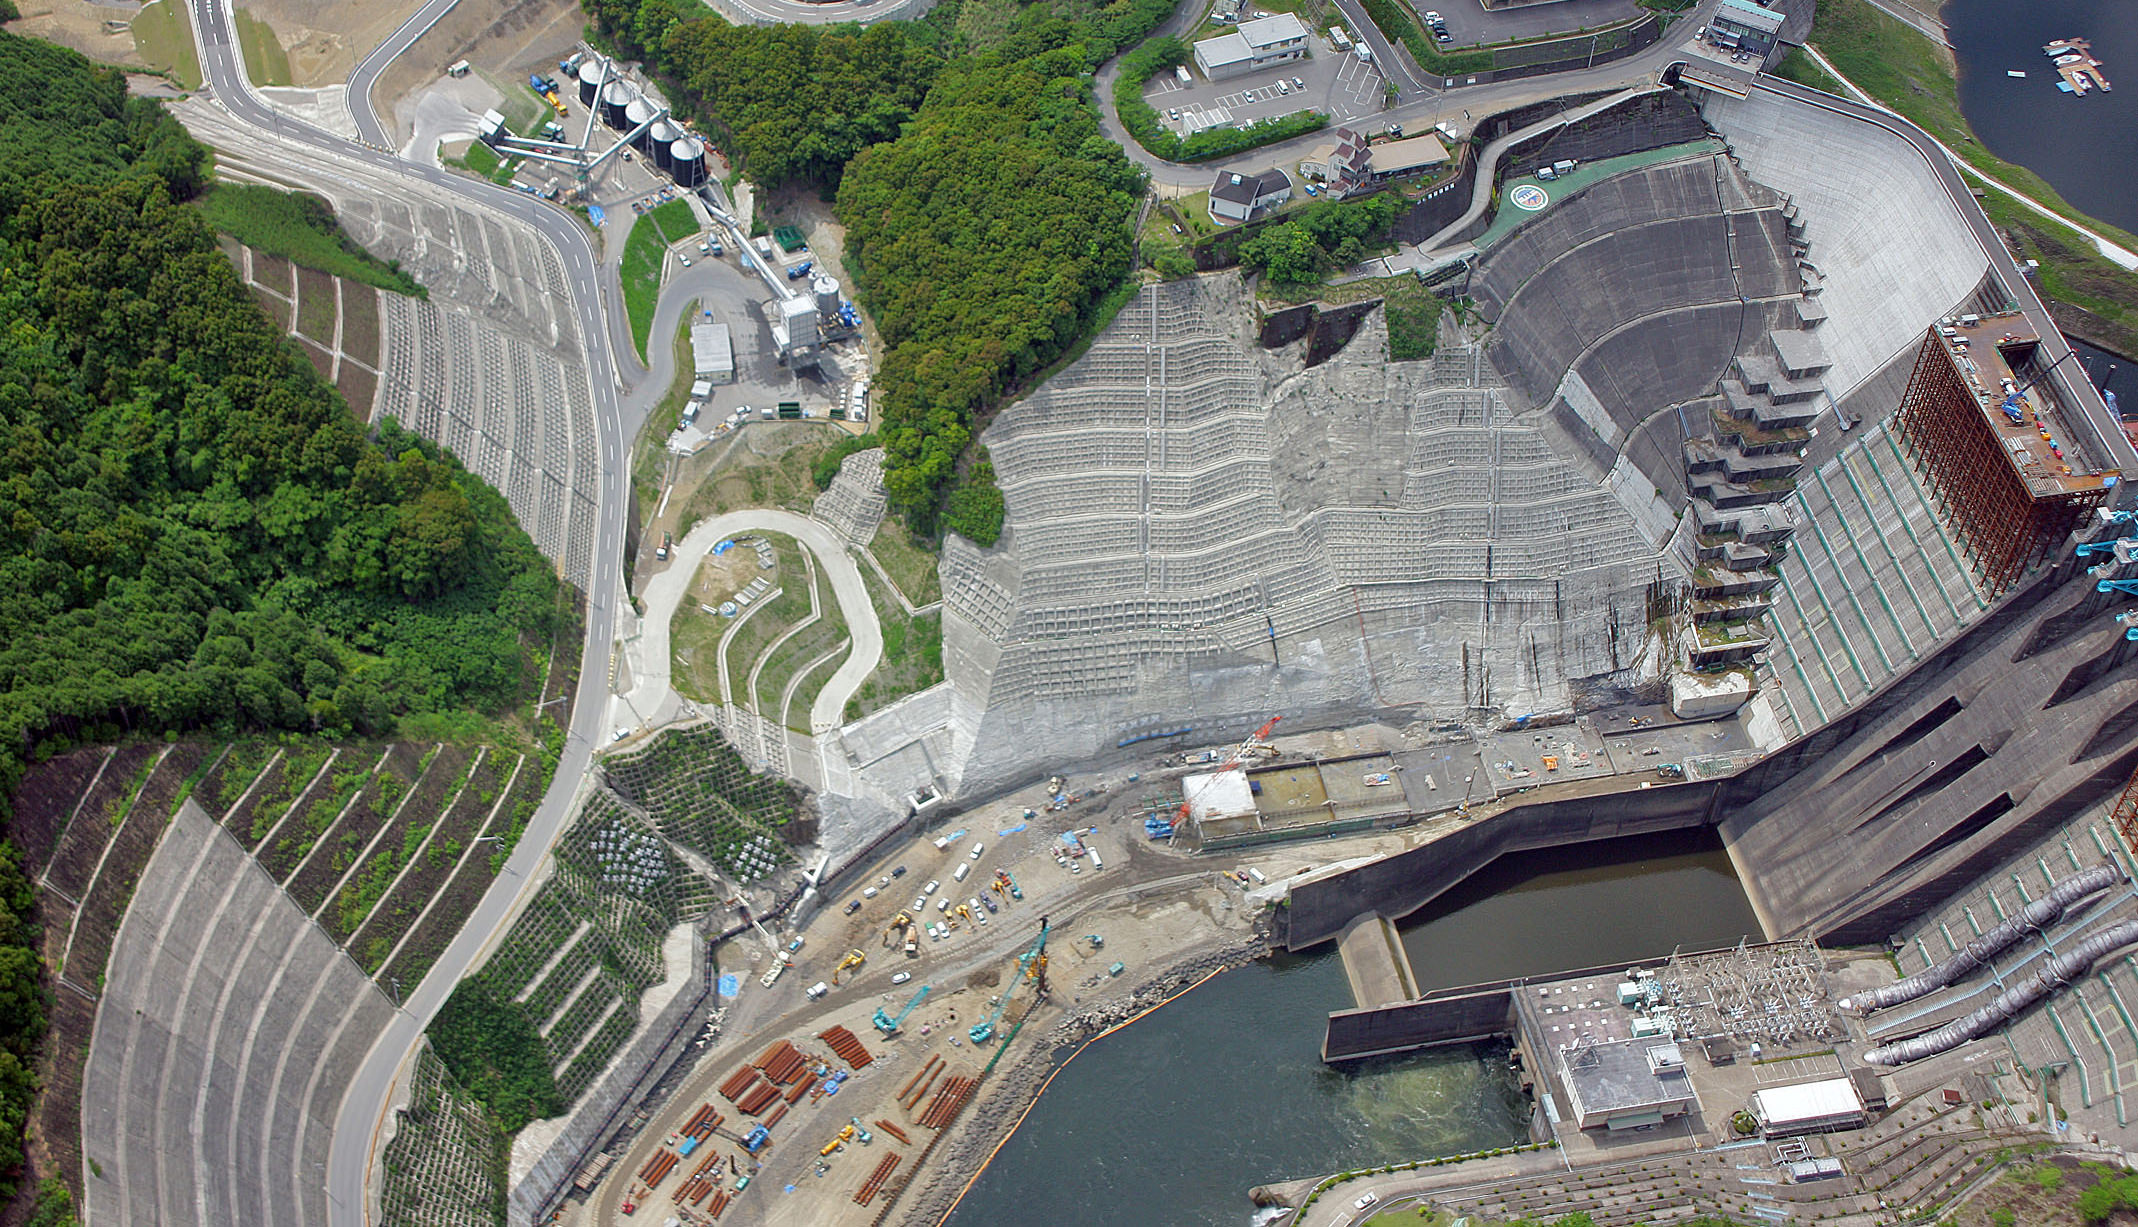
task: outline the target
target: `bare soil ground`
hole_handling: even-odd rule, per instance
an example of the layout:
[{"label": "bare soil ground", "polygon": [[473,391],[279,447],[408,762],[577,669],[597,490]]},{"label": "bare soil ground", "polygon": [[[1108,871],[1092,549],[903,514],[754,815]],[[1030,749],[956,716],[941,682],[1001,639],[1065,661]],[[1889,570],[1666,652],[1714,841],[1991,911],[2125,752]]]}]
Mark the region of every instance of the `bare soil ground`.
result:
[{"label": "bare soil ground", "polygon": [[[66,46],[102,63],[142,69],[150,66],[137,50],[132,33],[126,26],[141,6],[124,3],[90,3],[85,0],[19,0],[20,20],[9,24],[10,32]],[[123,23],[115,30],[106,26],[107,21]]]},{"label": "bare soil ground", "polygon": [[288,58],[293,86],[314,87],[345,82],[354,66],[399,26],[419,5],[419,0],[388,0],[384,3],[350,3],[345,0],[249,0],[245,7],[256,17],[265,21],[273,30]]},{"label": "bare soil ground", "polygon": [[[500,6],[460,6],[449,12],[405,51],[380,78],[372,100],[380,116],[393,124],[397,142],[408,137],[405,121],[396,114],[395,102],[442,76],[447,66],[464,58],[503,89],[516,83],[524,94],[526,72],[547,66],[553,76],[555,62],[575,46],[587,19],[575,0],[505,0]],[[576,112],[578,105],[576,91],[567,102]]]}]

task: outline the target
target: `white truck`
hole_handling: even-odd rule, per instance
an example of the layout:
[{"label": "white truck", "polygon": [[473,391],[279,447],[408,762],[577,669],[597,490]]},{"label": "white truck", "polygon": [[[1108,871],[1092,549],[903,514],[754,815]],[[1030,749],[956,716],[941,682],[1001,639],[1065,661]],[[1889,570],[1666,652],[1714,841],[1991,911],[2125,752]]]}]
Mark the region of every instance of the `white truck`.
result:
[{"label": "white truck", "polygon": [[1182,86],[1193,86],[1193,77],[1185,65],[1175,65],[1174,70],[1175,75]]},{"label": "white truck", "polygon": [[1094,871],[1103,871],[1103,861],[1097,846],[1087,841],[1086,848],[1090,857]]}]

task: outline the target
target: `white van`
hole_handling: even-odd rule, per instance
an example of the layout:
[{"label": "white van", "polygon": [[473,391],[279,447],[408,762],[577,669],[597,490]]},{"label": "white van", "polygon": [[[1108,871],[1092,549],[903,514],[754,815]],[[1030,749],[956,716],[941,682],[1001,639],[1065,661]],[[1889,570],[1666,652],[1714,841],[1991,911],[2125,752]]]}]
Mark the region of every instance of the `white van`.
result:
[{"label": "white van", "polygon": [[984,844],[976,842],[972,847],[970,853],[971,860],[978,860],[982,856],[984,849]]},{"label": "white van", "polygon": [[1251,879],[1258,885],[1262,885],[1267,884],[1268,879],[1264,873],[1258,869],[1250,868],[1247,871]]},{"label": "white van", "polygon": [[960,863],[954,871],[953,876],[955,882],[962,882],[967,877],[972,867],[970,863]]}]

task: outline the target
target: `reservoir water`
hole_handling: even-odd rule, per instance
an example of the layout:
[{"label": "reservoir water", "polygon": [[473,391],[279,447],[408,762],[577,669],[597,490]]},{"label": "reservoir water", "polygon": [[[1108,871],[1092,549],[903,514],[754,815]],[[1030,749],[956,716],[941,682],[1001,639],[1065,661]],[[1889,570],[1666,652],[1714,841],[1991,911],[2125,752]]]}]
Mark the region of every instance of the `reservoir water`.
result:
[{"label": "reservoir water", "polygon": [[[1245,1192],[1255,1184],[1352,1167],[1524,1141],[1529,1108],[1507,1071],[1505,1045],[1486,1045],[1383,1060],[1338,1073],[1320,1064],[1319,1047],[1326,1013],[1353,1005],[1339,958],[1327,947],[1302,956],[1282,956],[1224,974],[1084,1050],[1060,1074],[950,1219],[952,1227],[1087,1225],[1091,1227],[1244,1227],[1251,1215]],[[1405,922],[1405,940],[1424,988],[1592,965],[1731,944],[1758,926],[1713,832],[1705,830],[1507,857]]]},{"label": "reservoir water", "polygon": [[[1943,9],[1959,70],[1959,95],[1964,114],[1982,143],[1995,154],[2037,172],[2077,209],[2129,231],[2138,231],[2138,195],[2133,195],[2130,168],[2138,163],[2138,9],[2124,0],[1951,0]],[[2076,97],[2056,89],[2059,78],[2041,47],[2064,36],[2086,38],[2115,89]],[[2027,72],[2025,79],[2007,77],[2008,69]]]}]

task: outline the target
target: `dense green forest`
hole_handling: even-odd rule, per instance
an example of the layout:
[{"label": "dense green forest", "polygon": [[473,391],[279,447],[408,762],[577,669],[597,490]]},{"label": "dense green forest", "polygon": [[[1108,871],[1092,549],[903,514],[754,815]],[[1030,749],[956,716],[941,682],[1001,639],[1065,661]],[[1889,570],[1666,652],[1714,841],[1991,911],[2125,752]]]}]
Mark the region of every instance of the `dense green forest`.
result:
[{"label": "dense green forest", "polygon": [[459,1085],[489,1108],[503,1136],[510,1137],[531,1121],[556,1115],[564,1110],[538,1021],[522,1004],[500,994],[483,974],[461,981],[436,1015],[428,1031],[436,1052]]},{"label": "dense green forest", "polygon": [[837,214],[847,228],[846,266],[886,343],[876,384],[886,486],[894,503],[924,536],[950,529],[991,545],[1001,532],[1002,502],[989,466],[967,455],[971,438],[1002,399],[1045,371],[1101,321],[1107,299],[1131,273],[1132,225],[1145,177],[1100,130],[1091,74],[1120,49],[1140,42],[1171,10],[1175,0],[1118,0],[1092,12],[1067,0],[1032,0],[1005,23],[990,15],[987,44],[974,48],[960,32],[960,0],[944,0],[919,21],[818,29],[735,27],[682,0],[585,0],[601,32],[675,86],[677,103],[701,115],[753,182],[768,186],[795,179],[837,189]]},{"label": "dense green forest", "polygon": [[[195,208],[211,159],[155,101],[128,97],[121,76],[60,48],[0,32],[0,795],[12,794],[26,763],[73,742],[198,730],[388,731],[402,715],[510,704],[549,628],[557,581],[498,496],[449,458],[393,428],[374,438],[258,310]],[[9,845],[0,844],[0,1199],[20,1173],[20,1142],[43,1017],[29,890]]]}]

